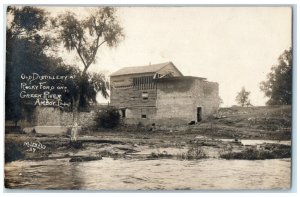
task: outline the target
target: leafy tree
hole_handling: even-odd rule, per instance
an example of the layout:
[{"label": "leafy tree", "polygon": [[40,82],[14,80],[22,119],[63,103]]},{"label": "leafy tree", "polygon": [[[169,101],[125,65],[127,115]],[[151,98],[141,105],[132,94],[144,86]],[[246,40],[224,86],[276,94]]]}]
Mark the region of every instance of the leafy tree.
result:
[{"label": "leafy tree", "polygon": [[[64,64],[61,58],[57,58],[52,56],[47,53],[48,49],[56,46],[57,42],[54,38],[50,38],[45,32],[48,18],[47,13],[42,9],[26,6],[21,8],[12,7],[8,7],[8,15],[11,19],[6,32],[7,35],[6,40],[6,87],[5,102],[6,106],[5,110],[6,114],[6,120],[13,120],[16,126],[20,119],[30,117],[30,113],[34,111],[34,105],[35,99],[21,99],[19,95],[21,91],[20,85],[22,81],[20,77],[22,74],[29,75],[33,73],[37,73],[43,75],[76,75],[78,79],[79,70]],[[87,92],[87,98],[95,102],[97,91],[100,91],[99,84],[104,81],[104,77],[99,74],[88,74],[84,84],[82,87],[85,92]],[[55,92],[63,94],[63,101],[70,102],[70,95],[78,93],[78,80],[68,80],[68,82],[59,82],[65,85],[72,91],[66,92]],[[48,81],[49,85],[58,85],[53,82]],[[38,91],[36,90],[31,93],[42,93],[42,90]],[[82,106],[87,106],[86,104],[82,104]],[[30,90],[26,91],[30,93]]]},{"label": "leafy tree", "polygon": [[28,38],[37,35],[37,32],[43,28],[44,28],[48,19],[47,17],[47,13],[42,9],[37,8],[28,6],[20,7],[22,8],[10,7],[10,5],[7,9],[7,13],[14,18],[13,19],[9,25],[10,26],[7,30],[8,39],[12,39],[14,37],[19,37],[24,36]]},{"label": "leafy tree", "polygon": [[277,65],[272,66],[271,71],[267,76],[267,80],[260,83],[260,89],[264,92],[266,97],[270,97],[266,104],[269,105],[291,105],[292,101],[292,49],[290,48],[286,50],[279,56]]},{"label": "leafy tree", "polygon": [[49,37],[40,35],[38,31],[42,30],[46,24],[47,17],[47,13],[40,9],[26,6],[20,8],[12,7],[8,7],[7,13],[11,20],[6,30],[6,85],[5,104],[6,106],[5,111],[6,115],[5,116],[6,120],[13,120],[17,124],[20,119],[23,118],[23,114],[27,104],[19,97],[20,89],[20,74],[28,74],[34,72],[47,73],[51,65],[56,63],[57,60],[46,56],[45,51],[52,43],[49,39]]},{"label": "leafy tree", "polygon": [[97,8],[96,12],[90,14],[90,16],[85,19],[77,19],[75,13],[68,12],[51,21],[53,26],[57,28],[59,34],[59,38],[62,42],[64,47],[69,51],[75,51],[80,59],[82,64],[83,68],[79,73],[78,82],[79,86],[72,95],[74,118],[76,122],[78,119],[78,111],[80,108],[81,104],[88,104],[87,99],[90,95],[90,91],[86,89],[87,82],[89,78],[95,79],[95,85],[101,92],[105,99],[108,95],[106,90],[107,86],[102,76],[98,75],[90,75],[87,71],[92,64],[96,62],[96,56],[99,48],[105,44],[109,47],[113,47],[117,45],[124,36],[122,27],[120,26],[116,16],[116,8],[103,7]]},{"label": "leafy tree", "polygon": [[242,107],[251,105],[249,97],[250,93],[250,92],[245,90],[245,87],[242,87],[241,91],[237,93],[239,94],[236,97],[236,99],[237,103],[241,105]]},{"label": "leafy tree", "polygon": [[72,104],[75,104],[75,98],[80,98],[79,92],[82,92],[82,96],[83,95],[79,101],[79,107],[80,111],[87,110],[91,102],[96,103],[96,96],[99,91],[102,95],[109,96],[106,90],[109,86],[109,85],[103,74],[95,73],[87,73],[84,77],[80,79],[82,76],[82,71],[78,68],[73,66],[65,65],[61,65],[54,68],[54,70],[50,72],[58,75],[65,76],[74,76],[74,78],[65,80],[57,81],[51,81],[49,85],[63,85],[67,87],[68,91],[61,90],[56,92],[62,95],[62,101],[66,102],[71,103],[71,108],[73,111],[73,107],[78,107]]},{"label": "leafy tree", "polygon": [[[101,92],[104,97],[108,96],[107,90],[108,84],[103,74],[91,73],[87,72],[89,66],[95,63],[98,48],[106,43],[110,47],[116,46],[119,41],[123,36],[122,29],[118,24],[115,18],[115,10],[111,8],[102,8],[85,20],[76,20],[73,14],[68,13],[58,18],[58,28],[60,33],[59,37],[51,37],[45,33],[49,18],[46,12],[42,9],[26,6],[21,8],[12,7],[8,7],[7,12],[11,19],[6,32],[7,43],[6,44],[6,92],[5,96],[6,108],[6,120],[14,120],[16,124],[23,117],[24,111],[28,110],[27,100],[21,99],[19,95],[21,81],[20,76],[22,73],[28,75],[34,72],[41,74],[52,75],[72,75],[76,76],[74,80],[60,81],[59,83],[68,87],[68,92],[57,92],[63,95],[63,101],[71,102],[74,111],[86,109],[90,102],[95,102],[97,92]],[[57,41],[61,41],[68,50],[76,50],[77,54],[80,56],[85,69],[81,70],[77,67],[70,66],[63,63],[62,59],[49,55],[47,50],[52,47],[56,47],[58,43]],[[73,21],[77,26],[80,22],[80,26],[72,27]],[[32,109],[35,106],[30,105]],[[55,83],[50,81],[48,83]]]}]

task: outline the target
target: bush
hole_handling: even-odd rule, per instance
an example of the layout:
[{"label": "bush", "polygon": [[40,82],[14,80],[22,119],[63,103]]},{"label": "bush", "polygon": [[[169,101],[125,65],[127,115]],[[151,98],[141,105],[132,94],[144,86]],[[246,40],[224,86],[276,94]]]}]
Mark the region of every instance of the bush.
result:
[{"label": "bush", "polygon": [[273,159],[286,158],[290,158],[291,156],[291,151],[290,146],[284,145],[279,145],[272,144],[264,146],[266,147],[264,148],[269,150],[256,150],[254,147],[246,149],[241,152],[231,152],[223,154],[220,155],[221,158],[227,159],[231,159],[250,160],[256,160]]},{"label": "bush", "polygon": [[188,160],[193,160],[204,159],[208,157],[202,148],[199,144],[196,144],[191,147],[190,147],[186,153],[184,153],[177,155],[178,160],[179,159]]},{"label": "bush", "polygon": [[109,107],[109,108],[102,110],[98,112],[97,113],[95,118],[96,126],[98,127],[112,129],[110,128],[114,128],[120,124],[120,116],[119,112],[116,108],[112,107]]}]

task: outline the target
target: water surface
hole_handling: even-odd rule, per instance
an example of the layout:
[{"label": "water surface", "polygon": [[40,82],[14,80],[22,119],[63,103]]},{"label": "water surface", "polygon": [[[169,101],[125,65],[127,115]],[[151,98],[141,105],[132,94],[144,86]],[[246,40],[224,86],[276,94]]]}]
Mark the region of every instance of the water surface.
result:
[{"label": "water surface", "polygon": [[169,159],[154,160],[120,159],[114,160],[110,158],[103,158],[103,160],[75,163],[70,163],[68,159],[37,161],[17,161],[5,164],[5,176],[6,185],[10,188],[45,189],[78,189],[101,190],[113,190],[164,189],[168,190],[181,189],[192,189],[196,190],[217,189],[288,189],[290,186],[291,159],[256,160],[258,161],[240,160],[206,159],[204,160],[192,161]]}]

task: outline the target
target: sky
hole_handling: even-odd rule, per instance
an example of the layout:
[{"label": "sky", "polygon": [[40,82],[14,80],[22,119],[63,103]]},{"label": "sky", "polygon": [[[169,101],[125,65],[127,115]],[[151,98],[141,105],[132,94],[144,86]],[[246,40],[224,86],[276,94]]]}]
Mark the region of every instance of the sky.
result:
[{"label": "sky", "polygon": [[[236,104],[235,97],[243,86],[251,92],[250,97],[251,103],[256,106],[265,105],[267,99],[259,88],[259,83],[266,79],[266,75],[270,72],[270,68],[277,63],[277,59],[282,52],[290,47],[292,42],[291,31],[292,14],[290,7],[119,7],[117,12],[121,26],[124,28],[125,39],[115,48],[102,47],[98,53],[96,63],[89,68],[93,72],[103,72],[107,75],[125,66],[140,66],[171,61],[186,76],[194,76],[207,78],[207,81],[219,82],[219,94],[225,107]],[[69,63],[78,64],[80,60],[73,54],[63,52],[65,61]],[[80,8],[69,9],[83,17],[89,14],[89,8]],[[55,14],[63,13],[67,8],[52,8],[47,10]],[[106,101],[98,95],[98,101],[102,103]]]}]

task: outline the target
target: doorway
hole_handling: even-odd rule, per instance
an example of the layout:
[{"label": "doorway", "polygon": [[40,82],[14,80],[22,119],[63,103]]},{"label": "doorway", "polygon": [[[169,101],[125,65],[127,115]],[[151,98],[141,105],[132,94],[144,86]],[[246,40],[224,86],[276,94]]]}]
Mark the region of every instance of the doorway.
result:
[{"label": "doorway", "polygon": [[202,107],[197,107],[197,122],[203,121],[202,120]]},{"label": "doorway", "polygon": [[121,109],[121,117],[124,118],[126,117],[126,109]]}]

